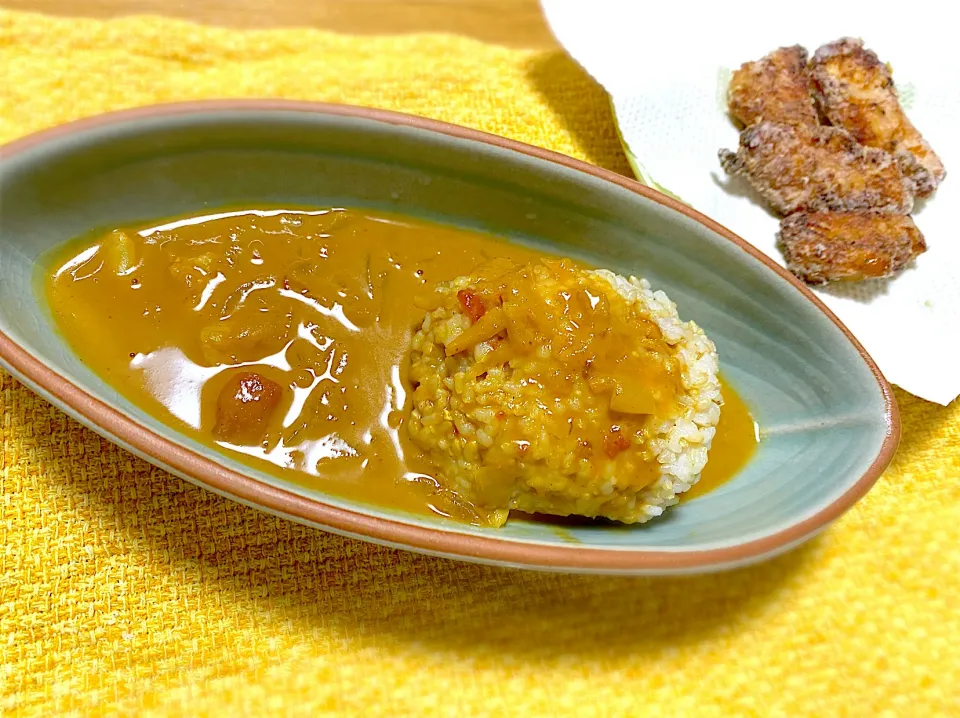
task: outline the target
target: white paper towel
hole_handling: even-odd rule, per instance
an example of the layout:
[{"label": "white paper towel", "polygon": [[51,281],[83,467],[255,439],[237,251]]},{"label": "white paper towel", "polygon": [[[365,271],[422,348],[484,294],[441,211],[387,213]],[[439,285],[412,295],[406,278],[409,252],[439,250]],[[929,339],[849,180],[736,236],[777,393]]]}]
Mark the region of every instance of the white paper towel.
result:
[{"label": "white paper towel", "polygon": [[782,265],[783,259],[775,244],[779,220],[754,198],[742,180],[725,176],[716,157],[719,148],[737,149],[738,131],[726,111],[726,90],[730,75],[742,62],[758,59],[779,46],[803,44],[811,54],[821,45],[846,36],[859,37],[894,69],[894,78],[910,118],[932,145],[947,167],[947,177],[933,197],[919,203],[913,217],[927,239],[928,251],[896,278],[848,285],[832,285],[814,290],[862,342],[889,380],[913,394],[945,405],[960,394],[960,53],[953,47],[957,37],[949,13],[938,0],[854,2],[842,0],[815,6],[748,0],[734,4],[714,2],[631,2],[627,0],[541,0],[549,25],[570,54],[609,92],[625,145],[640,162],[641,180],[653,180],[748,241]]}]

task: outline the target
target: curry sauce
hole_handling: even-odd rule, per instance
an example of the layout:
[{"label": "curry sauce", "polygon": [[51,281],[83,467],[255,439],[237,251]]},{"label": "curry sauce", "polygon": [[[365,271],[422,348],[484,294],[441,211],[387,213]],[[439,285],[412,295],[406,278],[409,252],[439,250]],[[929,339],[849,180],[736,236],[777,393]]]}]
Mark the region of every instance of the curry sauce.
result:
[{"label": "curry sauce", "polygon": [[[271,209],[234,211],[176,220],[162,225],[127,228],[84,239],[63,248],[53,258],[45,286],[51,310],[67,340],[88,365],[133,402],[191,436],[253,466],[343,497],[419,512],[431,511],[469,521],[470,513],[444,491],[403,429],[411,392],[406,365],[411,335],[424,315],[419,299],[437,284],[468,273],[477,265],[499,257],[523,264],[543,256],[537,251],[472,231],[393,216],[340,209]],[[755,426],[744,404],[727,385],[723,389],[725,403],[707,467],[694,491],[699,495],[732,476],[748,459],[756,444]]]}]

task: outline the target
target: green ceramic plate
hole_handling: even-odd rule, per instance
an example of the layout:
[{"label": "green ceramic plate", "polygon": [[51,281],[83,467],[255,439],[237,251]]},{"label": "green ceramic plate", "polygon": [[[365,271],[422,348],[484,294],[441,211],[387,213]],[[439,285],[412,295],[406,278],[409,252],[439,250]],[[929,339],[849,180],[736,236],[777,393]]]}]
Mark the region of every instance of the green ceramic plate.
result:
[{"label": "green ceramic plate", "polygon": [[[350,107],[276,101],[230,101],[150,107],[93,118],[23,139],[3,147],[0,168],[0,362],[28,386],[97,432],[171,472],[244,503],[342,534],[433,554],[506,565],[559,570],[632,573],[692,572],[737,566],[780,553],[814,535],[863,495],[890,461],[900,433],[891,390],[860,346],[807,289],[728,231],[679,202],[634,182],[562,156],[482,133],[409,116]],[[724,372],[750,406],[762,430],[762,442],[753,459],[730,483],[647,524],[633,527],[563,527],[516,521],[501,529],[482,529],[326,495],[290,480],[259,473],[197,443],[142,411],[89,370],[59,336],[43,298],[33,288],[38,259],[53,247],[98,227],[140,222],[230,205],[282,203],[371,207],[489,231],[520,242],[579,257],[622,273],[644,275],[677,302],[682,316],[696,320],[717,343]]]}]

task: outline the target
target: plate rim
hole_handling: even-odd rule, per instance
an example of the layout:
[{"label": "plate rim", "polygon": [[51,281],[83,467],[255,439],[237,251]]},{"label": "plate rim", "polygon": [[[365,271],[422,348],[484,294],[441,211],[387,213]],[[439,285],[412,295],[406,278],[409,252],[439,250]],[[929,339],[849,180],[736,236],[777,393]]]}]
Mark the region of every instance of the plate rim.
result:
[{"label": "plate rim", "polygon": [[795,277],[730,230],[686,204],[637,181],[559,153],[475,129],[410,114],[351,105],[280,99],[221,99],[156,104],[99,114],[42,130],[0,146],[1,161],[55,139],[96,128],[150,118],[211,113],[279,111],[331,115],[376,121],[486,144],[559,165],[617,185],[697,222],[747,253],[795,289],[834,324],[849,341],[876,380],[884,402],[885,437],[872,463],[848,489],[820,511],[767,536],[723,547],[685,550],[606,548],[510,541],[495,537],[464,534],[339,507],[261,482],[252,476],[228,468],[153,431],[54,371],[0,330],[0,358],[15,376],[48,392],[61,407],[68,407],[93,427],[133,449],[149,461],[162,464],[199,485],[246,504],[339,533],[435,555],[511,566],[551,570],[635,573],[665,573],[707,571],[756,562],[790,548],[814,536],[866,494],[893,459],[901,434],[899,410],[891,387],[869,354],[834,313]]}]

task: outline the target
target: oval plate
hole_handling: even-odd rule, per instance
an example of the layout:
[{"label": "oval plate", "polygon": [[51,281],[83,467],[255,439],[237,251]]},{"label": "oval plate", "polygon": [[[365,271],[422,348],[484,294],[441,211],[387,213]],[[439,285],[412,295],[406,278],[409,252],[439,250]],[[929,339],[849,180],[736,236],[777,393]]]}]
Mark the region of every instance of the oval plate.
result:
[{"label": "oval plate", "polygon": [[[75,122],[15,141],[0,149],[0,269],[0,363],[29,387],[96,432],[170,472],[240,502],[337,533],[430,554],[517,567],[607,573],[672,573],[728,569],[776,555],[813,536],[865,494],[892,458],[899,439],[897,409],[888,384],[858,342],[804,286],[738,237],[685,205],[629,179],[555,153],[480,132],[412,116],[355,107],[271,100],[161,104]],[[137,408],[87,368],[60,337],[43,297],[35,289],[36,264],[49,249],[94,229],[234,206],[284,203],[380,209],[482,230],[647,279],[677,302],[682,317],[695,319],[717,343],[725,375],[744,397],[762,429],[762,441],[754,458],[733,480],[709,494],[676,507],[647,525],[562,527],[516,520],[501,529],[480,528],[346,499],[251,469],[190,439]]]}]

